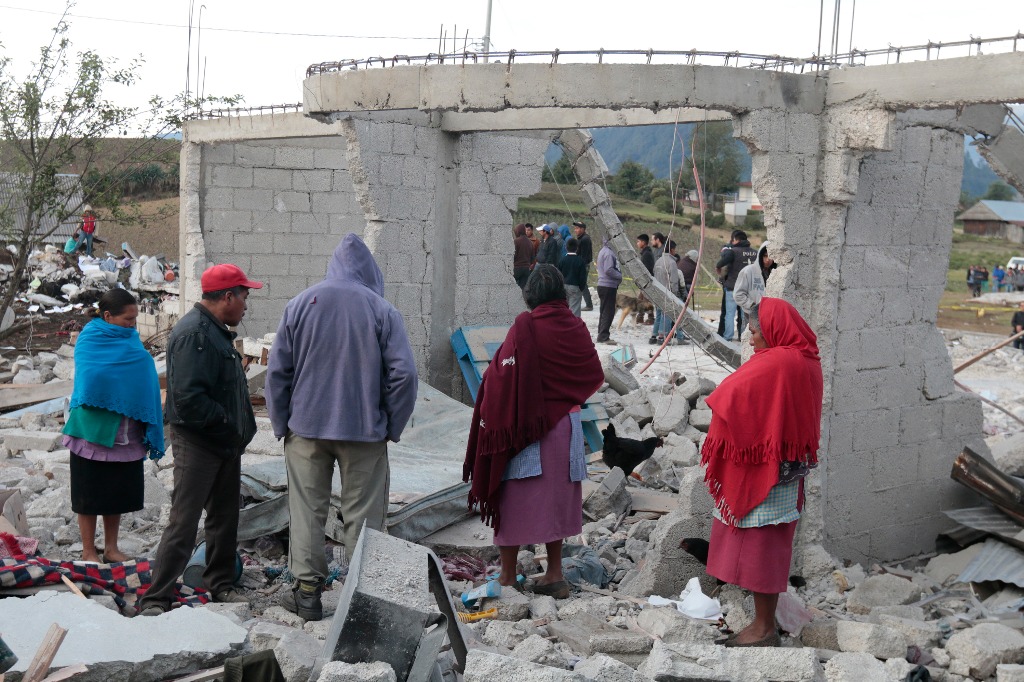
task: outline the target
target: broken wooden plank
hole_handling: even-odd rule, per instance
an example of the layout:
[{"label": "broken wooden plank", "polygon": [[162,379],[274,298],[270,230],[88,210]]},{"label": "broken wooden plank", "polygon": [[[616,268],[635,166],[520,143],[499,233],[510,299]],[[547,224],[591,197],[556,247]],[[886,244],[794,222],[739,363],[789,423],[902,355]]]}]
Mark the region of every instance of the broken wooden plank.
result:
[{"label": "broken wooden plank", "polygon": [[61,397],[70,396],[73,389],[73,381],[66,381],[53,383],[36,385],[0,385],[0,410],[18,407],[37,403]]},{"label": "broken wooden plank", "polygon": [[[58,670],[46,677],[42,682],[61,682],[64,680],[70,679],[77,675],[88,672],[88,667],[83,664],[76,664]],[[3,682],[1,678],[0,682]]]},{"label": "broken wooden plank", "polygon": [[61,579],[64,584],[68,586],[72,593],[81,598],[87,599],[83,592],[77,587],[74,582],[69,579],[65,574],[61,574]]},{"label": "broken wooden plank", "polygon": [[23,682],[41,682],[46,675],[68,631],[54,622],[50,627],[35,655],[31,661],[25,674],[22,679]]},{"label": "broken wooden plank", "polygon": [[174,682],[204,682],[216,679],[223,676],[225,672],[225,666],[221,666],[217,668],[203,670],[186,677],[176,679]]}]

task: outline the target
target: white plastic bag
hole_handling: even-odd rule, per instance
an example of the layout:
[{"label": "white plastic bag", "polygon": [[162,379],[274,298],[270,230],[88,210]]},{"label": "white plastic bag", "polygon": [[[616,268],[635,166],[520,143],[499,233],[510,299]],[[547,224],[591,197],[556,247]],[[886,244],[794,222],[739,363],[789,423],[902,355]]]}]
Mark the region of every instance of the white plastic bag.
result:
[{"label": "white plastic bag", "polygon": [[688,582],[685,588],[680,594],[680,601],[667,599],[653,594],[647,599],[652,606],[664,606],[673,605],[681,613],[691,618],[715,621],[723,615],[719,601],[703,594],[698,577],[693,577]]}]

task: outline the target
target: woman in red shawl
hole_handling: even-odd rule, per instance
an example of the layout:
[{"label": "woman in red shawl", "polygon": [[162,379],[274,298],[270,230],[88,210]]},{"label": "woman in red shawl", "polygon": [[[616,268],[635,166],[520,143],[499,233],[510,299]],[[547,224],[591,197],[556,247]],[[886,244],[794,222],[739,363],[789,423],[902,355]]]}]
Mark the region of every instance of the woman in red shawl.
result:
[{"label": "woman in red shawl", "polygon": [[780,641],[774,616],[779,593],[786,591],[796,523],[803,503],[803,478],[817,463],[823,390],[823,381],[815,334],[791,304],[780,299],[764,298],[750,311],[749,324],[754,355],[726,380],[706,399],[714,415],[702,451],[702,464],[707,467],[705,479],[716,504],[707,566],[708,574],[754,592],[755,620],[747,627],[724,642],[726,646],[778,646]]},{"label": "woman in red shawl", "polygon": [[604,382],[603,370],[587,327],[568,308],[563,277],[554,265],[540,263],[530,275],[522,292],[529,311],[519,314],[486,371],[477,396],[464,467],[464,480],[472,480],[469,505],[479,505],[482,519],[494,528],[494,543],[499,547],[501,563],[500,585],[517,586],[516,565],[518,552],[521,545],[546,544],[548,571],[537,581],[532,591],[562,599],[570,595],[561,569],[562,539],[582,532],[582,480],[587,477],[579,410]]}]

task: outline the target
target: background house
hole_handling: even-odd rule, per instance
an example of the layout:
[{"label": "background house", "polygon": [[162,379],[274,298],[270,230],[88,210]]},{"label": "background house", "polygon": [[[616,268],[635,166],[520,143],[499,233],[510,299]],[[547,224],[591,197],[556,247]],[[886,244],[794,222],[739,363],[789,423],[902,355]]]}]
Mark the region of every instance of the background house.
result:
[{"label": "background house", "polygon": [[723,205],[723,210],[727,223],[734,225],[742,225],[749,210],[759,211],[763,210],[759,200],[750,182],[741,182],[738,186],[738,190],[736,194],[728,196]]},{"label": "background house", "polygon": [[[39,242],[47,244],[63,245],[80,223],[80,214],[84,201],[80,175],[60,174],[56,176],[58,203],[42,220],[36,234],[42,236],[53,230],[51,234],[42,238]],[[26,176],[15,173],[0,173],[0,241],[9,242],[18,239],[25,227],[27,216],[27,208],[25,198],[27,180]]]},{"label": "background house", "polygon": [[997,237],[1017,243],[1024,243],[1024,202],[981,200],[958,216],[957,219],[963,221],[963,229],[965,233],[992,237]]}]

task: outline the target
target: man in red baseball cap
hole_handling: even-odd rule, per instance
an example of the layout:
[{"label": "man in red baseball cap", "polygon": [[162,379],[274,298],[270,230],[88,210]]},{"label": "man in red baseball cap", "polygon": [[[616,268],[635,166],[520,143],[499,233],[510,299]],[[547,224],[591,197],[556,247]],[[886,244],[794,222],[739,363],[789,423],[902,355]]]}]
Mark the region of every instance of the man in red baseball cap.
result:
[{"label": "man in red baseball cap", "polygon": [[174,460],[174,485],[169,522],[162,536],[153,569],[153,580],[140,605],[142,615],[157,616],[169,610],[175,599],[176,580],[186,567],[195,544],[199,519],[205,509],[206,566],[202,582],[217,602],[248,602],[233,586],[235,579],[241,454],[257,432],[241,357],[232,345],[236,334],[228,328],[238,325],[246,313],[249,291],[262,288],[262,282],[250,280],[237,265],[222,264],[210,267],[201,275],[202,298],[175,326],[169,338],[166,360],[167,376],[167,396],[164,414],[171,427],[171,441]]}]

